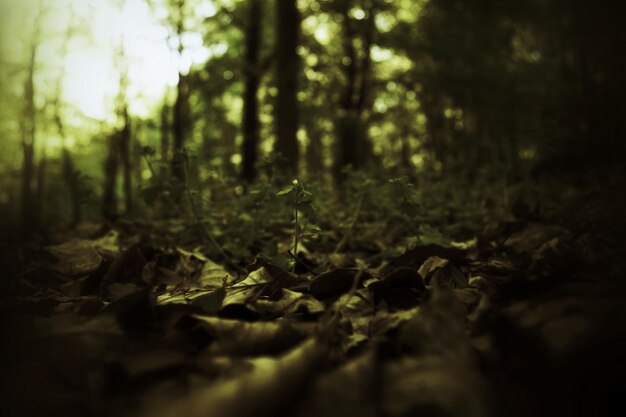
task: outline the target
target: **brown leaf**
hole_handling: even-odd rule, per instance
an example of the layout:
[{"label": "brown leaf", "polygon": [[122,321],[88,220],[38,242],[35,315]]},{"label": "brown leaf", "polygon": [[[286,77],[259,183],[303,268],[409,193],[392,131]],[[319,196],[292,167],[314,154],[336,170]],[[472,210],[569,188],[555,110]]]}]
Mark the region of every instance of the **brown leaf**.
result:
[{"label": "brown leaf", "polygon": [[310,293],[318,299],[321,300],[343,294],[352,288],[355,279],[358,281],[357,286],[370,275],[366,272],[358,269],[345,268],[341,268],[318,274],[311,282],[309,288]]},{"label": "brown leaf", "polygon": [[449,260],[434,256],[425,261],[419,270],[419,274],[423,277],[425,283],[430,286],[444,288],[466,288],[468,284],[468,280],[461,271],[456,268]]},{"label": "brown leaf", "polygon": [[59,245],[47,247],[46,250],[55,257],[58,261],[50,265],[50,269],[68,276],[77,276],[86,275],[97,269],[103,258],[94,247],[93,242],[86,240],[73,240]]}]

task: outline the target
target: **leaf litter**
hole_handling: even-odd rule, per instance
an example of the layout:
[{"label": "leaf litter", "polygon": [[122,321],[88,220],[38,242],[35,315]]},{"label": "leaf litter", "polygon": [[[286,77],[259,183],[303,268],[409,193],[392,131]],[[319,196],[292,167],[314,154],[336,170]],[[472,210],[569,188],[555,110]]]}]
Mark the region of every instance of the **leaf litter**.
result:
[{"label": "leaf litter", "polygon": [[[19,278],[20,293],[1,301],[3,333],[10,336],[2,345],[5,358],[12,358],[3,375],[4,402],[11,415],[39,415],[220,416],[479,416],[500,415],[508,400],[520,407],[518,415],[532,406],[525,404],[515,375],[541,381],[528,391],[541,398],[550,389],[542,384],[566,369],[575,379],[559,380],[561,393],[574,386],[588,356],[598,354],[601,344],[612,343],[626,336],[623,327],[609,324],[626,316],[623,304],[600,277],[599,257],[590,253],[588,236],[577,240],[564,228],[534,223],[520,226],[506,237],[488,232],[463,249],[431,243],[411,247],[377,265],[345,252],[312,257],[316,262],[304,272],[294,272],[260,257],[242,273],[209,258],[200,248],[162,247],[142,241],[125,246],[113,235],[99,240],[77,240],[46,248],[49,257],[32,264]],[[562,411],[557,398],[542,399]],[[618,350],[605,360],[621,359]]]}]

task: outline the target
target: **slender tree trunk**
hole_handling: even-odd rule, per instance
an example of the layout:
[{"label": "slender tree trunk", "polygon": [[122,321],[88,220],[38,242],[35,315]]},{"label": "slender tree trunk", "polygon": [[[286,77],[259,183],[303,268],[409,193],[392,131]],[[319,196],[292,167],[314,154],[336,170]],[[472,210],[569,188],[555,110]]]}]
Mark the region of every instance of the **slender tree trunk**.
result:
[{"label": "slender tree trunk", "polygon": [[[170,120],[171,108],[165,103],[162,108],[161,114],[160,131],[160,158],[163,163],[170,160],[169,152],[170,148],[170,139],[172,127],[171,128]],[[162,181],[165,181],[167,178],[168,170],[165,164],[161,164],[160,175]]]},{"label": "slender tree trunk", "polygon": [[37,53],[37,43],[35,40],[31,47],[26,79],[24,87],[24,104],[21,127],[23,159],[22,174],[21,207],[21,219],[24,230],[29,231],[33,229],[35,222],[35,202],[33,198],[33,185],[35,174],[35,139],[36,134],[34,76]]},{"label": "slender tree trunk", "polygon": [[80,186],[78,172],[75,167],[71,153],[67,148],[63,148],[62,153],[62,166],[63,176],[68,188],[70,195],[71,207],[72,211],[71,218],[71,226],[75,226],[81,222],[82,218],[82,210],[80,198]]},{"label": "slender tree trunk", "polygon": [[[175,102],[173,108],[173,120],[172,124],[173,144],[173,152],[171,166],[171,170],[172,178],[180,184],[186,184],[185,171],[185,160],[184,149],[186,133],[188,129],[187,123],[189,123],[188,112],[188,85],[185,75],[179,72],[179,80],[177,86]],[[182,37],[185,32],[185,0],[177,0],[177,5],[178,17],[176,25],[176,32],[178,39],[178,56],[181,57],[184,50],[182,42]]]},{"label": "slender tree trunk", "polygon": [[173,121],[172,125],[173,141],[173,150],[171,166],[171,170],[172,178],[182,184],[186,182],[185,173],[185,162],[184,153],[185,139],[187,128],[186,123],[188,122],[187,107],[187,93],[185,77],[181,73],[177,89],[177,96],[173,108]]},{"label": "slender tree trunk", "polygon": [[[61,139],[62,147],[61,161],[62,167],[62,177],[67,189],[69,196],[71,211],[71,215],[70,226],[73,227],[79,224],[82,219],[82,213],[80,189],[80,174],[75,167],[71,152],[66,145],[66,134],[64,121],[62,111],[62,102],[63,80],[66,74],[65,68],[63,68],[57,79],[53,104],[54,110],[54,122],[57,128],[58,133]],[[61,47],[60,52],[60,58],[66,58],[69,48],[69,43],[76,29],[74,23],[76,16],[72,9],[70,16],[69,21]]]},{"label": "slender tree trunk", "polygon": [[279,170],[284,174],[293,176],[297,175],[299,162],[299,152],[297,138],[297,133],[299,125],[299,116],[297,95],[298,89],[298,79],[300,67],[297,52],[300,34],[300,16],[297,6],[297,0],[275,0],[277,24],[275,47],[276,51],[275,77],[278,90],[275,111],[276,136],[275,152],[280,154],[283,160],[279,162]]},{"label": "slender tree trunk", "polygon": [[368,133],[369,123],[369,113],[372,101],[370,95],[372,76],[371,66],[372,68],[371,52],[376,31],[375,16],[376,18],[376,10],[372,1],[364,0],[362,6],[367,12],[362,40],[362,57],[360,62],[359,87],[357,92],[358,96],[355,105],[357,137],[359,141],[358,151],[359,167],[370,167],[373,161],[373,147]]},{"label": "slender tree trunk", "polygon": [[82,219],[82,212],[80,190],[80,182],[79,173],[76,169],[70,150],[65,145],[65,131],[63,122],[60,113],[58,97],[55,106],[55,121],[58,131],[63,143],[62,150],[62,176],[69,193],[71,209],[71,226],[76,226]]},{"label": "slender tree trunk", "polygon": [[115,221],[118,215],[117,198],[116,192],[119,161],[119,132],[114,132],[109,138],[108,149],[108,153],[104,168],[105,174],[105,180],[103,198],[103,204],[102,208],[103,212],[103,218],[108,221]]},{"label": "slender tree trunk", "polygon": [[[374,21],[374,7],[367,7],[368,15],[363,29],[360,36],[354,20],[350,15],[351,2],[344,2],[341,12],[343,25],[343,48],[346,60],[344,71],[345,85],[340,105],[340,110],[337,122],[337,142],[334,166],[334,173],[336,182],[341,183],[345,180],[345,168],[361,169],[366,166],[372,155],[371,144],[367,135],[367,125],[364,120],[364,113],[370,105],[369,93],[371,60],[370,55],[375,28]],[[360,56],[354,41],[360,37],[362,49]]]},{"label": "slender tree trunk", "polygon": [[132,132],[131,123],[127,107],[124,107],[123,112],[124,125],[119,133],[119,152],[120,160],[122,165],[125,212],[127,216],[132,216],[134,211],[132,185],[132,174],[131,151]]},{"label": "slender tree trunk", "polygon": [[47,165],[47,159],[46,155],[42,151],[42,155],[37,165],[36,190],[35,217],[35,223],[38,227],[42,226],[42,220],[44,216],[45,202],[46,185]]},{"label": "slender tree trunk", "polygon": [[261,72],[259,59],[261,32],[261,24],[262,4],[261,0],[249,0],[249,13],[245,35],[246,51],[244,68],[245,74],[245,83],[243,117],[243,135],[242,154],[243,158],[242,171],[242,175],[245,181],[252,183],[257,176],[256,165],[258,150],[259,136],[258,91],[260,83]]}]

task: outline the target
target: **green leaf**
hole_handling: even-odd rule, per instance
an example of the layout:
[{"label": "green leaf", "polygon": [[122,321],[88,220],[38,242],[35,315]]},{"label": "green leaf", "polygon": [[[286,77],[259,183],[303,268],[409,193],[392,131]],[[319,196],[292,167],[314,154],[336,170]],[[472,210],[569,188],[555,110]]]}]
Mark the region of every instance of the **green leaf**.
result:
[{"label": "green leaf", "polygon": [[295,191],[295,189],[293,185],[291,185],[283,189],[276,194],[278,196],[283,196],[288,195]]}]

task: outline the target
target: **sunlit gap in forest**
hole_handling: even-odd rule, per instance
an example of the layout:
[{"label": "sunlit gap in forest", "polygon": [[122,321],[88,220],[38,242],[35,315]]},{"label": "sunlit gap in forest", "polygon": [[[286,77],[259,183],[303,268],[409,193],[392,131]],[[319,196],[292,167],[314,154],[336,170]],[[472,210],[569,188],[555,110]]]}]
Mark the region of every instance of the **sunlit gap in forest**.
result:
[{"label": "sunlit gap in forest", "polygon": [[[8,93],[2,97],[8,104],[28,90],[32,101],[33,163],[58,155],[61,149],[77,151],[77,171],[98,181],[103,175],[94,163],[99,152],[90,149],[123,126],[127,117],[134,121],[133,146],[159,147],[158,124],[168,123],[175,138],[188,149],[199,152],[220,136],[207,131],[215,124],[238,146],[243,142],[246,128],[229,130],[246,119],[244,89],[249,65],[263,66],[256,70],[264,73],[273,59],[270,42],[274,28],[258,15],[259,32],[250,35],[244,2],[235,0],[63,0],[59,1],[29,0],[14,6],[3,0],[3,33],[12,36],[3,36],[3,76],[10,80]],[[367,152],[379,156],[383,167],[396,165],[395,156],[387,151],[401,147],[406,164],[420,168],[425,156],[418,151],[426,120],[419,110],[419,100],[409,84],[397,79],[414,66],[403,50],[376,43],[373,35],[382,36],[403,24],[415,24],[423,2],[400,0],[395,8],[383,3],[368,11],[366,3],[338,8],[327,2],[299,1],[302,37],[312,41],[299,43],[295,49],[303,76],[296,97],[303,109],[323,109],[322,103],[329,99],[337,105],[340,118],[374,118],[390,111],[416,112],[416,119],[400,128],[391,120],[362,124],[363,133],[345,131],[344,135],[362,134],[373,137]],[[358,165],[359,152],[335,164],[323,148],[332,148],[334,132],[329,120],[307,120],[306,115],[295,129],[300,148],[311,148],[309,159],[320,158],[319,164],[310,164],[310,169],[319,169],[329,165]],[[259,132],[264,139],[255,144],[263,158],[271,154],[280,135],[274,128],[273,103],[279,95],[280,85],[261,75],[257,82]],[[243,151],[235,151],[227,155],[218,151],[209,155],[211,164],[240,170],[246,163]],[[24,135],[17,106],[5,115],[4,126],[9,136]],[[256,62],[245,62],[251,36],[255,36]],[[6,168],[18,170],[19,159],[5,161]],[[138,178],[145,180],[153,175],[144,165]],[[32,89],[15,79],[20,76],[32,81]],[[403,144],[389,142],[400,134],[405,135]],[[274,9],[259,5],[271,19]],[[353,39],[341,41],[348,29]],[[337,73],[327,71],[332,67],[342,70]],[[353,102],[346,108],[341,102]],[[10,198],[5,190],[3,200]]]},{"label": "sunlit gap in forest", "polygon": [[[39,48],[39,57],[41,69],[37,74],[36,81],[41,101],[49,96],[57,78],[62,86],[61,98],[67,106],[89,119],[112,122],[115,116],[114,101],[120,90],[120,70],[128,71],[128,99],[130,112],[137,117],[147,117],[153,113],[167,91],[178,83],[178,73],[188,74],[192,66],[204,64],[211,56],[223,54],[226,46],[222,44],[205,47],[201,33],[192,30],[184,32],[180,38],[164,22],[168,14],[166,6],[141,0],[60,0],[44,6],[42,2],[31,0],[16,5],[5,20],[11,29],[4,29],[16,35],[11,55],[12,59],[19,59],[27,48],[33,34],[28,30],[37,19],[41,20],[43,38]],[[210,0],[204,0],[194,8],[194,19],[200,19],[213,16],[217,11]],[[47,145],[54,147],[59,145],[59,139],[48,136]],[[179,54],[178,47],[180,41],[184,50]],[[25,21],[26,26],[16,27]]]}]

